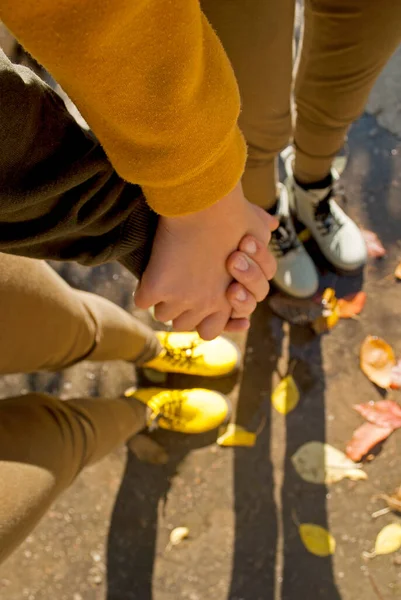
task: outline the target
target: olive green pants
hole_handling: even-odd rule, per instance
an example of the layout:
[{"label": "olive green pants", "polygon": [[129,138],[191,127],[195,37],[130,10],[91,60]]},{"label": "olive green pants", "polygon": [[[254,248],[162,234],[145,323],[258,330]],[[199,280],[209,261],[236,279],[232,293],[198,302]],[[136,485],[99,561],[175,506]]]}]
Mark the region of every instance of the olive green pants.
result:
[{"label": "olive green pants", "polygon": [[[139,431],[145,426],[145,407],[129,400],[80,398],[65,402],[43,394],[31,393],[20,397],[0,399],[0,563],[24,539],[46,511],[58,494],[68,486],[85,466],[101,458]],[[43,369],[61,369],[83,359],[92,360],[125,360],[139,363],[154,357],[159,350],[158,342],[153,332],[118,306],[98,296],[72,289],[44,261],[0,254],[0,373],[30,372]]]},{"label": "olive green pants", "polygon": [[[390,0],[305,0],[304,29],[297,63],[293,69],[293,39],[295,0],[201,0],[202,7],[219,36],[231,61],[238,81],[242,99],[242,111],[240,125],[248,143],[249,158],[243,181],[245,193],[249,200],[267,209],[275,202],[276,194],[275,160],[280,150],[292,140],[296,148],[295,175],[305,183],[320,180],[328,174],[334,157],[342,147],[349,126],[362,113],[370,91],[378,75],[401,40],[401,2]],[[294,91],[294,111],[291,105],[291,92]]]}]

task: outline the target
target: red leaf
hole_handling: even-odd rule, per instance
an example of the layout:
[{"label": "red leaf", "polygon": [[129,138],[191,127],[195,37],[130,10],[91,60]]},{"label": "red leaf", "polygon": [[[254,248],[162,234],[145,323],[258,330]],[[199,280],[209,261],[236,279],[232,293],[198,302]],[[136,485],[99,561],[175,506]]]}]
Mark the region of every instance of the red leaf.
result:
[{"label": "red leaf", "polygon": [[391,428],[394,430],[401,427],[401,406],[392,400],[382,400],[375,403],[370,403],[355,405],[354,408],[364,419],[371,423],[383,428]]},{"label": "red leaf", "polygon": [[356,293],[348,295],[338,300],[338,305],[340,313],[340,318],[346,319],[352,317],[361,313],[363,309],[366,302],[367,297],[366,292],[360,291]]},{"label": "red leaf", "polygon": [[365,423],[354,431],[353,437],[346,447],[346,455],[353,461],[358,462],[373,448],[379,443],[385,440],[393,432],[393,428],[389,427],[386,428],[375,425],[371,423]]},{"label": "red leaf", "polygon": [[397,363],[392,369],[391,374],[391,381],[390,388],[395,389],[400,389],[401,387],[401,358]]},{"label": "red leaf", "polygon": [[361,232],[364,238],[365,242],[367,246],[368,256],[375,258],[380,258],[386,255],[386,251],[377,235],[371,231],[362,229]]}]

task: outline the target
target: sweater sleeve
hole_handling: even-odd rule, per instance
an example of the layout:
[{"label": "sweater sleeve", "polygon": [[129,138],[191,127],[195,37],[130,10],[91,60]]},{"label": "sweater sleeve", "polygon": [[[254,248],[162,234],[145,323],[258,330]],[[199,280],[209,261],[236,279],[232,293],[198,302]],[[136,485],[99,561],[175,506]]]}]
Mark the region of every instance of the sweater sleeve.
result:
[{"label": "sweater sleeve", "polygon": [[87,131],[81,128],[69,113],[60,97],[31,71],[25,67],[13,65],[0,49],[0,252],[42,259],[75,260],[85,265],[95,265],[118,259],[139,278],[143,272],[149,258],[158,218],[145,201],[140,187],[123,181],[116,173],[95,138]]},{"label": "sweater sleeve", "polygon": [[159,214],[171,216],[199,211],[217,201],[231,190],[241,177],[246,156],[245,144],[237,126],[240,105],[238,91],[233,71],[218,39],[201,11],[198,0],[59,0],[1,0],[0,17],[26,49],[53,75],[75,103],[103,146],[115,170],[126,181],[141,185],[149,205]]}]

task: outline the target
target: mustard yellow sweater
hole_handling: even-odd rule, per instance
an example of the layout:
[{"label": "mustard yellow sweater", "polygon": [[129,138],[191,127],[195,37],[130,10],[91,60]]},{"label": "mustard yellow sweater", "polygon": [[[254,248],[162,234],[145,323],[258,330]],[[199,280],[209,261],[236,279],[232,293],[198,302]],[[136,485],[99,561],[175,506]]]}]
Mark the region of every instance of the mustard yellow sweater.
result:
[{"label": "mustard yellow sweater", "polygon": [[233,71],[218,39],[201,11],[199,0],[0,0],[0,17],[21,43],[56,79],[76,104],[100,141],[118,174],[129,182],[140,184],[151,207],[159,214],[170,216],[194,212],[213,204],[233,188],[242,174],[246,154],[244,141],[237,127],[239,108],[239,95]]}]

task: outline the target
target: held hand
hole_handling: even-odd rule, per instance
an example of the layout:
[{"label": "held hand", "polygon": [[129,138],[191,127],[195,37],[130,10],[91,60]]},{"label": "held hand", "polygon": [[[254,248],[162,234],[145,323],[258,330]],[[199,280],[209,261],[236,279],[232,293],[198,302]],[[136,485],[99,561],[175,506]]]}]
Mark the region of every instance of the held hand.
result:
[{"label": "held hand", "polygon": [[[179,331],[196,329],[204,339],[212,339],[222,332],[230,319],[232,308],[226,296],[233,277],[228,271],[226,263],[230,254],[237,250],[244,235],[249,234],[254,236],[261,248],[266,247],[270,239],[270,232],[276,225],[276,221],[259,208],[252,205],[245,199],[239,184],[230,194],[214,205],[195,214],[174,218],[160,217],[150,261],[135,296],[135,302],[139,308],[155,307],[155,317],[161,321],[172,320],[174,328]],[[258,283],[253,290],[258,299],[262,299],[268,290],[266,275],[258,278]],[[241,276],[244,281],[246,276]]]},{"label": "held hand", "polygon": [[[252,236],[247,235],[241,240],[238,250],[231,254],[227,261],[227,270],[235,281],[231,283],[227,290],[226,296],[232,308],[231,318],[226,327],[225,331],[242,331],[248,329],[250,324],[249,317],[254,311],[258,302],[264,299],[269,291],[270,287],[267,281],[272,279],[276,271],[276,261],[268,249]],[[239,269],[238,266],[244,267]]]}]

